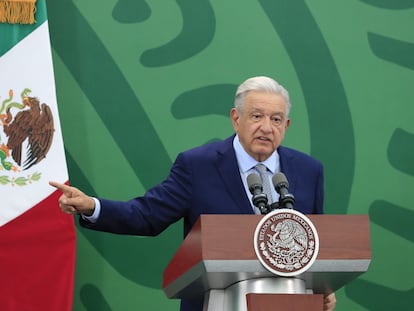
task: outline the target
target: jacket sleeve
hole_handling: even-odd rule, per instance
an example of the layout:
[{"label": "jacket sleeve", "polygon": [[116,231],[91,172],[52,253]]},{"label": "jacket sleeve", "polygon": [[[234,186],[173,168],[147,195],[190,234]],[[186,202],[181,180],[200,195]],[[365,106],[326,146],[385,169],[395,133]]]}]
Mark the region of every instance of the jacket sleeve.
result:
[{"label": "jacket sleeve", "polygon": [[191,204],[191,194],[192,190],[191,185],[191,173],[181,153],[177,158],[168,176],[164,181],[147,191],[144,195],[128,201],[116,201],[99,198],[101,205],[101,212],[96,223],[89,222],[81,217],[79,219],[81,226],[94,230],[120,234],[152,236],[158,235],[170,225],[185,216]]}]

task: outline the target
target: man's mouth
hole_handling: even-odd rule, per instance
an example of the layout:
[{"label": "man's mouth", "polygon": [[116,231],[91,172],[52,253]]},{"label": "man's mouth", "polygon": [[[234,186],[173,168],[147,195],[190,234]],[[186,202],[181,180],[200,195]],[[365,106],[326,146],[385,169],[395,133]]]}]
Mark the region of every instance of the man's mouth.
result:
[{"label": "man's mouth", "polygon": [[267,142],[271,142],[271,139],[270,139],[266,137],[261,136],[257,138],[259,139],[258,140]]}]

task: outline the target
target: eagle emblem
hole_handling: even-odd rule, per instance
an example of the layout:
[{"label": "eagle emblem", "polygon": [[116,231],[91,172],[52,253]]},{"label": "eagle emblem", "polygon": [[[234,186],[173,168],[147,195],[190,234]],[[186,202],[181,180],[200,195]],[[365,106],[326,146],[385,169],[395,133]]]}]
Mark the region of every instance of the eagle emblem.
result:
[{"label": "eagle emblem", "polygon": [[298,211],[290,209],[278,209],[266,215],[258,224],[255,231],[254,244],[256,255],[265,268],[275,274],[282,276],[293,276],[298,275],[306,271],[313,263],[318,253],[319,247],[319,241],[317,232],[310,219]]},{"label": "eagle emblem", "polygon": [[[31,90],[27,88],[21,92],[21,102],[13,101],[13,90],[10,90],[8,98],[2,101],[0,105],[0,124],[3,130],[0,134],[0,170],[12,172],[16,173],[30,169],[44,159],[49,151],[52,144],[54,132],[54,121],[52,112],[49,106],[45,103],[40,104],[39,98],[29,96]],[[37,180],[41,177],[39,173],[23,177],[10,179],[7,175],[0,176],[0,184],[10,183],[15,184],[22,185],[33,180]]]}]

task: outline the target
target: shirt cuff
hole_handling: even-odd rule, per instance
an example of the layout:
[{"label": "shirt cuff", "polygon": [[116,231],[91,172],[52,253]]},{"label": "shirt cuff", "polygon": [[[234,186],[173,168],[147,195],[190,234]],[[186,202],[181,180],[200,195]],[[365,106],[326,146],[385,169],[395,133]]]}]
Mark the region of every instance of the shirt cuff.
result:
[{"label": "shirt cuff", "polygon": [[92,215],[91,216],[87,216],[83,214],[81,214],[81,216],[83,219],[88,221],[92,223],[96,223],[99,217],[101,208],[100,201],[96,198],[92,197],[92,198],[95,202],[95,209]]}]

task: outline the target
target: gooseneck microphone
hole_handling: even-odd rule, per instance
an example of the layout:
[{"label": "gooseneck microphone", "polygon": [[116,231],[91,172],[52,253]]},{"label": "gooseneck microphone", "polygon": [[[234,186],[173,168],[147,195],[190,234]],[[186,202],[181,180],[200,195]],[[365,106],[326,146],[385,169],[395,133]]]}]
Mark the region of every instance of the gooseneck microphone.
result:
[{"label": "gooseneck microphone", "polygon": [[295,201],[295,200],[294,196],[290,193],[289,192],[289,184],[286,177],[283,173],[279,172],[273,176],[272,181],[276,191],[279,193],[279,208],[284,208],[293,209],[293,205]]},{"label": "gooseneck microphone", "polygon": [[255,206],[260,209],[261,214],[267,214],[270,210],[268,204],[268,199],[266,195],[263,191],[263,188],[260,177],[257,173],[252,173],[247,176],[247,185],[248,183],[249,190],[253,196],[252,197],[252,201],[254,205]]}]

